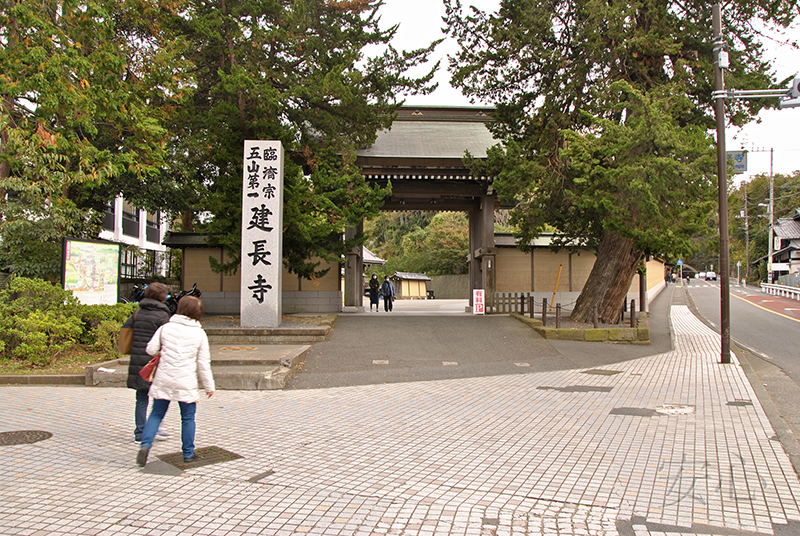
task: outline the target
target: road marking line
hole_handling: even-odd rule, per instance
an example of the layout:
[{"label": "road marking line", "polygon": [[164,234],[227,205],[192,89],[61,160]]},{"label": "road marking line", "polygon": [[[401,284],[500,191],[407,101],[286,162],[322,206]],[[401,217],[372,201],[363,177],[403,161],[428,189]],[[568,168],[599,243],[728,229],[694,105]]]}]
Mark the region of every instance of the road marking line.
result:
[{"label": "road marking line", "polygon": [[444,366],[457,366],[458,364],[458,362],[450,361],[443,361],[442,364]]},{"label": "road marking line", "polygon": [[390,361],[386,360],[373,360],[373,364],[376,365],[388,365]]},{"label": "road marking line", "polygon": [[734,295],[734,297],[738,298],[754,306],[769,312],[800,323],[800,319],[795,318],[766,308],[751,301]]}]

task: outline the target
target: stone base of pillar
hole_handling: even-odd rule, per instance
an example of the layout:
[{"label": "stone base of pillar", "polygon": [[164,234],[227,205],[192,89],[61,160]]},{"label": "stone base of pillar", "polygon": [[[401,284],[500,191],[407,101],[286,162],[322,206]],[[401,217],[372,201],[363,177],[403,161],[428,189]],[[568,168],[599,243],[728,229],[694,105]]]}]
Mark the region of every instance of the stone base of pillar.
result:
[{"label": "stone base of pillar", "polygon": [[365,308],[362,306],[343,306],[341,312],[344,314],[361,313],[365,312]]}]

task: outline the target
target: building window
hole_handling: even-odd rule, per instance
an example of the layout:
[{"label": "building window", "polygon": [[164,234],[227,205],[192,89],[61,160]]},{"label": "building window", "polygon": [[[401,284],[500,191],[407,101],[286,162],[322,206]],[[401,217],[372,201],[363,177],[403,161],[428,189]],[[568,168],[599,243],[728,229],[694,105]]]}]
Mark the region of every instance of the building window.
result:
[{"label": "building window", "polygon": [[136,277],[137,271],[137,255],[132,251],[123,249],[121,257],[121,264],[120,269],[121,277],[132,278]]},{"label": "building window", "polygon": [[123,216],[134,221],[139,221],[139,209],[137,208],[127,200],[123,200]]},{"label": "building window", "polygon": [[115,217],[114,210],[113,206],[109,204],[103,208],[102,221],[103,230],[114,231],[115,221]]},{"label": "building window", "polygon": [[123,226],[122,230],[124,235],[139,238],[139,209],[126,200],[123,200]]}]

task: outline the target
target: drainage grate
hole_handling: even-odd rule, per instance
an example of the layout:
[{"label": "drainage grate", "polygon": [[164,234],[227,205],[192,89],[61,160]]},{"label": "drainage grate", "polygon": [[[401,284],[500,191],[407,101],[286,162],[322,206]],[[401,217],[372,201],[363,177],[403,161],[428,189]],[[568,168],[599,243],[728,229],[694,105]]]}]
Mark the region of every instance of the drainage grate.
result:
[{"label": "drainage grate", "polygon": [[610,413],[612,415],[638,416],[643,417],[651,417],[660,415],[654,409],[646,408],[624,407],[620,407],[618,408],[613,408]]},{"label": "drainage grate", "polygon": [[654,408],[618,407],[611,410],[610,414],[615,415],[638,416],[645,417],[649,417],[665,415],[687,415],[695,413],[695,406],[679,405],[661,405]]},{"label": "drainage grate", "polygon": [[558,387],[546,386],[540,386],[536,388],[539,390],[554,390],[562,392],[611,392],[613,388],[611,387],[586,386],[580,385],[575,385],[573,386]]},{"label": "drainage grate", "polygon": [[582,371],[583,374],[602,375],[606,376],[610,376],[623,373],[620,371],[608,370],[600,369],[592,369],[590,370]]},{"label": "drainage grate", "polygon": [[158,456],[160,460],[183,470],[240,459],[242,456],[214,446],[195,449],[198,459],[188,464],[183,462],[183,456],[182,452],[174,453]]},{"label": "drainage grate", "polygon": [[735,406],[739,407],[748,406],[752,406],[753,404],[751,400],[743,399],[744,400],[740,400],[736,400],[727,402],[728,407],[729,406]]},{"label": "drainage grate", "polygon": [[255,483],[257,483],[264,478],[265,478],[274,474],[274,470],[269,470],[267,471],[259,474],[249,479],[248,478],[248,482]]},{"label": "drainage grate", "polygon": [[9,446],[16,445],[31,444],[51,438],[53,434],[45,431],[28,430],[26,431],[22,431],[4,432],[0,433],[0,446]]}]

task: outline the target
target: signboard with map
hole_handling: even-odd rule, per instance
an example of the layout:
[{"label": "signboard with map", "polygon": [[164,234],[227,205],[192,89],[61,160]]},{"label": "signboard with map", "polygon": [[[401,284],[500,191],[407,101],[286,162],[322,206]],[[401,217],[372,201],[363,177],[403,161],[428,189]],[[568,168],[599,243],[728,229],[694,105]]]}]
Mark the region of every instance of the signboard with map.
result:
[{"label": "signboard with map", "polygon": [[118,243],[70,238],[64,238],[62,272],[62,282],[65,290],[69,290],[84,304],[105,304],[112,305],[118,302],[119,284],[119,263],[120,247]]}]

